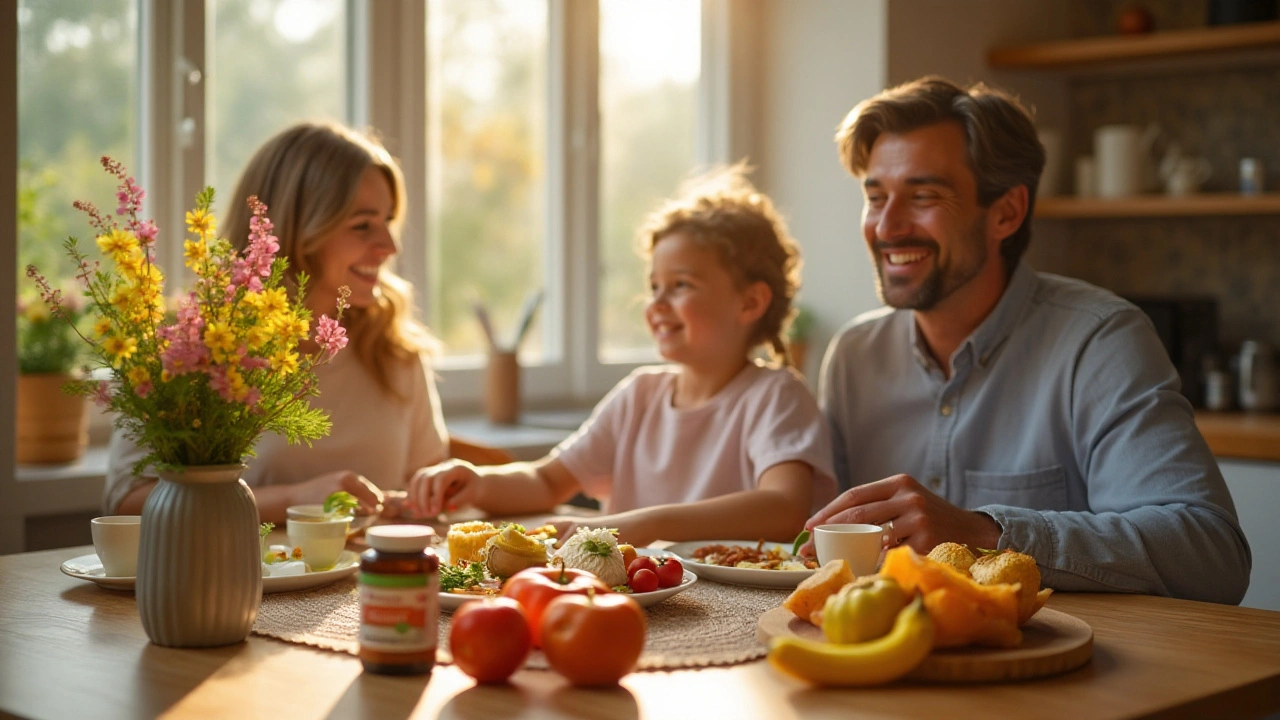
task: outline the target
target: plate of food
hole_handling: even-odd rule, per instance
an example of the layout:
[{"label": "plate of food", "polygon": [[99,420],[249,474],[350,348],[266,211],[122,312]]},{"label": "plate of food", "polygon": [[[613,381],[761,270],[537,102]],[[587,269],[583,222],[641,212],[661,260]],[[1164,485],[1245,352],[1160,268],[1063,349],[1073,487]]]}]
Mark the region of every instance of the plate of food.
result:
[{"label": "plate of food", "polygon": [[754,587],[787,589],[795,587],[806,578],[812,575],[817,567],[816,561],[792,555],[790,545],[775,542],[735,540],[708,540],[677,543],[667,547],[667,551],[676,555],[685,562],[685,567],[705,579],[717,582]]},{"label": "plate of food", "polygon": [[[660,563],[663,557],[681,560],[671,552],[653,549],[632,549],[618,543],[609,530],[582,528],[557,551],[553,551],[545,527],[526,530],[517,525],[505,525],[500,528],[484,523],[471,522],[452,526],[447,536],[448,546],[434,549],[441,562],[439,603],[442,610],[452,611],[471,600],[501,594],[501,575],[509,576],[527,567],[545,567],[557,561],[557,556],[569,567],[591,572],[619,592],[626,593],[642,607],[649,607],[686,590],[697,581],[697,575],[682,566],[678,583],[646,592],[634,592],[628,585],[627,560],[631,555],[652,557]],[[530,539],[543,543],[542,556]],[[461,558],[460,562],[452,562],[455,557]]]},{"label": "plate of food", "polygon": [[[290,575],[270,576],[266,574],[271,569],[264,569],[263,586],[263,594],[303,590],[325,586],[356,573],[359,567],[359,559],[356,553],[349,551],[344,551],[335,566],[325,571],[311,572]],[[115,590],[135,590],[136,577],[106,577],[101,561],[95,553],[71,559],[63,563],[60,568],[63,573],[75,578],[93,582],[102,587]]]}]

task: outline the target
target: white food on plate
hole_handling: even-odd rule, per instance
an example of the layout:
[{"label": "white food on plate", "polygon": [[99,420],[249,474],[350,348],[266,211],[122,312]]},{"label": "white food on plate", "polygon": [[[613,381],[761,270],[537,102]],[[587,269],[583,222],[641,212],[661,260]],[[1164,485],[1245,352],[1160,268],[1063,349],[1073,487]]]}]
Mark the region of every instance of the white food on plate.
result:
[{"label": "white food on plate", "polygon": [[618,548],[616,537],[607,529],[579,528],[555,554],[562,558],[566,567],[585,570],[594,574],[608,586],[625,585],[628,579],[621,552]]}]

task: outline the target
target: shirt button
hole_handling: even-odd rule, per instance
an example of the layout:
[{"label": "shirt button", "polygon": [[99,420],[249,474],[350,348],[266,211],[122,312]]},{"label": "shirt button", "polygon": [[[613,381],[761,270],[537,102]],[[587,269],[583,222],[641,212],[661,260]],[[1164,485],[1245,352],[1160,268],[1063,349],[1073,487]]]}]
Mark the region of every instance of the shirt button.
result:
[{"label": "shirt button", "polygon": [[940,409],[941,414],[944,416],[950,416],[952,412],[952,406],[949,404],[944,404]]},{"label": "shirt button", "polygon": [[929,478],[929,484],[932,489],[937,490],[941,487],[942,482],[940,478],[936,476]]}]

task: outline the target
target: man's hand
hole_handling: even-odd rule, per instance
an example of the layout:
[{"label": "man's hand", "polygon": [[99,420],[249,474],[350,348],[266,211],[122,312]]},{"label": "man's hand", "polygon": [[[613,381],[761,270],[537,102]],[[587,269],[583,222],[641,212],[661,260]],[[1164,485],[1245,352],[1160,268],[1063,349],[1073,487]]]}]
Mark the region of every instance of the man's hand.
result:
[{"label": "man's hand", "polygon": [[[979,548],[994,549],[998,544],[1001,533],[1000,526],[988,515],[959,508],[931,492],[910,476],[901,474],[846,490],[806,522],[805,528],[810,530],[821,524],[844,523],[876,524],[885,528],[885,544],[890,547],[905,543],[921,554],[926,554],[936,545],[943,542],[957,542]],[[814,551],[811,540],[801,548],[801,554],[812,555]]]}]

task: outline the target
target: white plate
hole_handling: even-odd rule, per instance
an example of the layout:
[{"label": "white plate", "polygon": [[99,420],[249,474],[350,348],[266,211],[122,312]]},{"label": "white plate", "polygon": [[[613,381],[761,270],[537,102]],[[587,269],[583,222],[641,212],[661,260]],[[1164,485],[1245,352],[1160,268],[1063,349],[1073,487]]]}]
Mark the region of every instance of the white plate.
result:
[{"label": "white plate", "polygon": [[[662,601],[686,590],[697,581],[697,575],[689,570],[688,563],[683,563],[685,566],[682,581],[679,585],[646,593],[633,593],[627,594],[642,607],[648,607]],[[479,599],[484,595],[463,594],[440,592],[440,609],[452,612],[467,602]],[[666,551],[641,548],[636,551],[640,555],[659,557],[674,554]],[[441,547],[434,550],[440,558],[441,563],[448,563],[448,551]]]},{"label": "white plate", "polygon": [[[357,554],[351,551],[344,551],[335,567],[326,571],[305,573],[301,575],[263,578],[263,594],[310,589],[327,585],[357,572],[359,568],[359,559]],[[133,590],[135,586],[135,577],[106,577],[102,565],[95,553],[68,560],[61,565],[61,571],[69,576],[93,582],[102,587],[119,590]]]},{"label": "white plate", "polygon": [[[751,547],[756,546],[758,541],[730,540],[707,540],[677,543],[667,547],[666,550],[679,556],[684,562],[686,568],[693,571],[701,577],[712,581],[745,586],[788,589],[794,588],[803,580],[813,574],[816,570],[769,570],[745,568],[727,567],[702,563],[694,559],[694,550],[709,545],[739,545]],[[791,545],[782,543],[765,542],[762,549],[780,548],[790,555]]]}]

